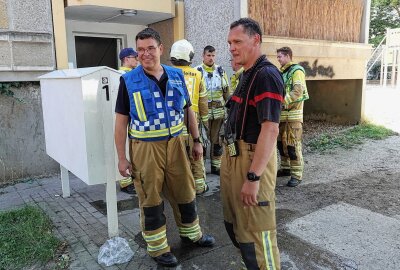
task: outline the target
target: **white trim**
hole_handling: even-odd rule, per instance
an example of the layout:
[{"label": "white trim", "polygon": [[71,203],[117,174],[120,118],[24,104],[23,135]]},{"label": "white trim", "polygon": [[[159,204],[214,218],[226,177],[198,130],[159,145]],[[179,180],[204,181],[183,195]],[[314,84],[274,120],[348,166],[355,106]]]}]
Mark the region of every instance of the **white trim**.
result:
[{"label": "white trim", "polygon": [[106,23],[86,22],[74,20],[66,20],[68,60],[68,62],[73,63],[74,67],[76,67],[76,60],[75,37],[78,36],[96,37],[111,38],[120,39],[121,41],[116,44],[122,44],[122,47],[131,47],[135,48],[135,35],[147,26],[141,25],[131,25],[111,23]]}]

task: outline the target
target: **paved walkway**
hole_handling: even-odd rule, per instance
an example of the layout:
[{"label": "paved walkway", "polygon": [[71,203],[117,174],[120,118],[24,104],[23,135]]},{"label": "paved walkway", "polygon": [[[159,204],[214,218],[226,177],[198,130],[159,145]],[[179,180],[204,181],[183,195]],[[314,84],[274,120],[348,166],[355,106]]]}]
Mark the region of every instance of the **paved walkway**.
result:
[{"label": "paved walkway", "polygon": [[[104,244],[108,238],[107,219],[105,212],[105,185],[99,185],[89,186],[70,173],[71,196],[67,198],[62,198],[61,184],[59,176],[54,177],[28,181],[0,189],[0,211],[8,210],[21,207],[26,204],[33,204],[38,206],[46,212],[52,220],[55,227],[55,233],[58,238],[68,242],[68,254],[70,258],[70,269],[94,269],[162,269],[146,254],[144,241],[141,236],[140,230],[138,202],[136,195],[131,195],[117,191],[119,228],[120,236],[128,240],[131,248],[135,253],[133,259],[128,263],[116,266],[107,267],[97,264],[97,258],[100,246]],[[181,263],[176,269],[210,269],[211,264],[216,269],[237,269],[237,254],[226,235],[222,219],[222,211],[218,193],[219,181],[217,176],[209,175],[210,186],[211,190],[207,195],[198,198],[198,209],[204,233],[210,232],[217,237],[217,245],[213,248],[201,248],[186,246],[181,243],[172,218],[172,211],[169,206],[166,207],[169,244]],[[40,266],[40,269],[50,269],[51,266]],[[225,267],[230,264],[232,268]]]}]

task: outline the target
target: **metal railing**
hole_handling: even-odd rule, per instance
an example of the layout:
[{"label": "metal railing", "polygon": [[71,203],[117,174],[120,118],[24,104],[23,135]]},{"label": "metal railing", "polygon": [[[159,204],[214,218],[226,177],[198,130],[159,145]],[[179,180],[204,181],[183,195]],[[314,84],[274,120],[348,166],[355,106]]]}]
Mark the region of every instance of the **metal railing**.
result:
[{"label": "metal railing", "polygon": [[386,39],[386,34],[382,40],[381,40],[379,44],[374,50],[367,64],[367,73],[372,69],[379,59],[381,59],[382,53],[384,52],[385,46],[383,43]]}]

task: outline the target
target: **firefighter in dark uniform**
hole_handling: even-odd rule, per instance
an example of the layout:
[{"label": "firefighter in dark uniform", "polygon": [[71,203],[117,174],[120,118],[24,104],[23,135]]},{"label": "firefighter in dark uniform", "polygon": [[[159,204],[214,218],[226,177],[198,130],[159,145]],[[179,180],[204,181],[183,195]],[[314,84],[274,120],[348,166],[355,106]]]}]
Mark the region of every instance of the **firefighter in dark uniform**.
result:
[{"label": "firefighter in dark uniform", "polygon": [[277,238],[275,212],[275,192],[277,165],[276,143],[279,130],[279,120],[284,93],[284,86],[282,77],[278,69],[261,54],[261,28],[255,20],[243,18],[231,23],[228,39],[233,60],[244,67],[244,71],[237,87],[227,105],[228,109],[228,116],[225,127],[225,136],[226,145],[221,164],[221,194],[223,207],[225,227],[234,245],[240,249],[245,268],[251,270],[280,269],[280,258],[277,243]]},{"label": "firefighter in dark uniform", "polygon": [[[197,212],[194,180],[192,176],[183,138],[181,134],[184,123],[184,115],[190,118],[189,130],[194,139],[199,139],[199,134],[194,113],[190,108],[190,101],[182,70],[160,64],[160,57],[163,51],[163,47],[159,34],[151,28],[146,28],[136,35],[136,47],[141,65],[121,77],[116,109],[115,142],[119,160],[118,167],[121,175],[126,176],[132,175],[139,200],[142,235],[147,244],[147,250],[150,256],[159,264],[163,266],[176,266],[178,262],[175,256],[171,253],[166,234],[166,218],[164,214],[164,203],[161,194],[165,196],[171,205],[182,241],[192,243],[202,247],[214,246],[215,240],[212,236],[203,234],[200,227]],[[128,120],[129,124],[128,130],[131,147],[130,163],[126,158],[125,143],[127,132]],[[201,143],[195,143],[193,147],[193,156],[197,159],[203,155]]]}]

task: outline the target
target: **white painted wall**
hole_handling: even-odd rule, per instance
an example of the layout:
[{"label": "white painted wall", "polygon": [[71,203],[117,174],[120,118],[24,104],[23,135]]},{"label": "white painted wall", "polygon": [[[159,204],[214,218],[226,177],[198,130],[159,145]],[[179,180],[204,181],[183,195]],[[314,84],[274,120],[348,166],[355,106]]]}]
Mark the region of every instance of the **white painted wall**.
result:
[{"label": "white painted wall", "polygon": [[148,26],[141,25],[130,25],[126,24],[106,23],[87,22],[81,21],[66,20],[67,39],[68,61],[70,63],[72,63],[74,68],[76,67],[75,37],[76,36],[88,36],[97,37],[118,38],[122,39],[122,47],[136,47],[135,40],[136,34]]}]

